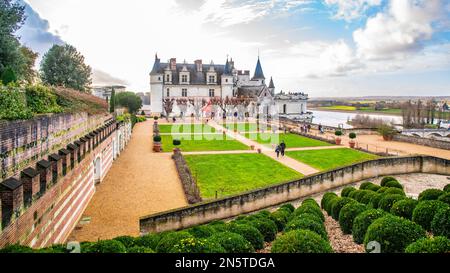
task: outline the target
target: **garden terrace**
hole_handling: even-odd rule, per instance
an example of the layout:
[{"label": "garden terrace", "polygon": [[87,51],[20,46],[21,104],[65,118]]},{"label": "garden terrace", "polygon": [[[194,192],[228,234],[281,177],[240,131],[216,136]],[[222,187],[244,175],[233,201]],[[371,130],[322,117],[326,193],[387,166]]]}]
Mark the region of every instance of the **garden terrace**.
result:
[{"label": "garden terrace", "polygon": [[245,133],[245,137],[258,143],[263,144],[269,146],[273,145],[278,144],[283,141],[287,144],[287,148],[315,147],[326,146],[330,146],[331,144],[321,141],[309,138],[295,134],[289,133],[286,134],[282,133],[274,133],[276,134],[270,133]]},{"label": "garden terrace", "polygon": [[166,135],[162,134],[161,139],[163,151],[167,152],[171,152],[175,147],[173,144],[173,140],[176,139],[181,140],[181,145],[177,146],[184,152],[201,151],[217,151],[240,150],[248,150],[249,147],[236,140],[232,137],[227,135],[219,134],[192,134]]}]

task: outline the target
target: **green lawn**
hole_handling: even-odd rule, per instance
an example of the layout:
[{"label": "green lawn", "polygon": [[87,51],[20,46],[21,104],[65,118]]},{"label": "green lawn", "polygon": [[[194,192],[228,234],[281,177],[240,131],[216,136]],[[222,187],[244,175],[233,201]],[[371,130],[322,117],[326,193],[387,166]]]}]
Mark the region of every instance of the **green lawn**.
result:
[{"label": "green lawn", "polygon": [[352,106],[334,105],[336,106],[330,106],[320,107],[321,110],[334,110],[351,111],[355,111],[356,109],[356,107]]},{"label": "green lawn", "polygon": [[166,124],[161,124],[160,126],[159,124],[160,132],[161,133],[211,133],[216,132],[215,128],[205,124],[176,124],[172,125]]},{"label": "green lawn", "polygon": [[359,162],[368,160],[378,158],[377,156],[370,154],[357,151],[353,149],[345,148],[340,148],[336,149],[313,150],[301,151],[290,151],[286,152],[286,155],[322,171],[329,170]]},{"label": "green lawn", "polygon": [[[245,132],[254,131],[256,132],[258,127],[256,123],[227,123],[221,125],[229,130],[230,130],[234,131],[235,129],[239,132]],[[264,125],[260,125],[262,129],[263,126]]]},{"label": "green lawn", "polygon": [[185,135],[161,135],[163,152],[169,152],[173,150],[173,139],[177,139],[181,140],[181,145],[178,147],[183,151],[187,152],[194,151],[214,151],[237,150],[248,150],[249,147],[236,140],[229,136],[223,136],[223,134],[213,134],[203,135],[199,134],[195,135],[191,134]]},{"label": "green lawn", "polygon": [[311,147],[322,146],[331,146],[331,144],[317,140],[290,133],[285,134],[283,133],[276,134],[270,133],[245,133],[245,137],[255,141],[259,143],[268,145],[277,144],[284,140],[287,148]]},{"label": "green lawn", "polygon": [[301,174],[262,154],[227,154],[225,155],[186,155],[185,158],[198,185],[203,198],[214,198],[217,190],[219,197],[235,194],[250,190],[268,186],[274,184],[303,177]]}]

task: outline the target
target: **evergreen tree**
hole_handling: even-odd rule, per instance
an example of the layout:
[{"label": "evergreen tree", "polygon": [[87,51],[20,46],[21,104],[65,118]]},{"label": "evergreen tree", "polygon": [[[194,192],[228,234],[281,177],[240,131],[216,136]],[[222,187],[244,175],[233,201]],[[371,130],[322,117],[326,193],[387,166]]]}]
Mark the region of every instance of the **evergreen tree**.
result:
[{"label": "evergreen tree", "polygon": [[110,101],[110,113],[114,113],[115,109],[115,90],[113,87],[112,89]]}]

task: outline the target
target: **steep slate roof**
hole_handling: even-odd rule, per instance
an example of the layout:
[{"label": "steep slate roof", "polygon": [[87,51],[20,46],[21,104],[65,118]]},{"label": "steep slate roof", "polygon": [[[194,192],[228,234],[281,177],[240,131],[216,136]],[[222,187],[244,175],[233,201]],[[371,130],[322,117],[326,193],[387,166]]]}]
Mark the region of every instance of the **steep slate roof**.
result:
[{"label": "steep slate roof", "polygon": [[[206,76],[209,69],[211,65],[209,64],[202,64],[202,72],[198,72],[196,68],[196,64],[182,63],[176,63],[176,70],[172,71],[172,84],[179,84],[179,71],[180,73],[185,65],[190,75],[190,84],[206,84],[207,79]],[[154,66],[151,74],[163,74],[166,67],[171,64],[167,63],[162,63],[158,61],[160,60],[155,60],[155,64],[159,63],[156,67]],[[221,75],[224,74],[226,65],[220,65],[214,64],[214,69],[217,74],[217,83],[220,84],[221,80]]]},{"label": "steep slate roof", "polygon": [[252,79],[265,79],[259,57],[258,58],[257,64],[255,69],[255,73]]},{"label": "steep slate roof", "polygon": [[271,77],[269,85],[268,89],[269,88],[275,88],[272,77]]}]

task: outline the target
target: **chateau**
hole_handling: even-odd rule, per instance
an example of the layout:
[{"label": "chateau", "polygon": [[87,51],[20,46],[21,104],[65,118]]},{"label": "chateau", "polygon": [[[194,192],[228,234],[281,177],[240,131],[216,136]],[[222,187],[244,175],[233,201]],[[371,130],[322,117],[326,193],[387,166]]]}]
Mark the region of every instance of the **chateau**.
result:
[{"label": "chateau", "polygon": [[298,115],[306,114],[306,107],[307,95],[296,96],[294,100],[290,100],[290,95],[275,95],[275,86],[272,77],[267,86],[260,59],[258,58],[253,76],[251,78],[249,70],[240,70],[236,69],[233,59],[227,59],[225,64],[216,64],[212,61],[208,64],[203,64],[203,60],[197,60],[192,64],[185,61],[178,64],[176,58],[172,58],[166,63],[162,63],[156,54],[153,67],[150,73],[151,110],[152,115],[159,115],[164,114],[163,105],[164,98],[201,98],[205,99],[216,98],[239,97],[252,98],[259,106],[263,105],[266,113],[270,111],[268,108],[273,106],[272,112],[289,115],[295,114]]}]

